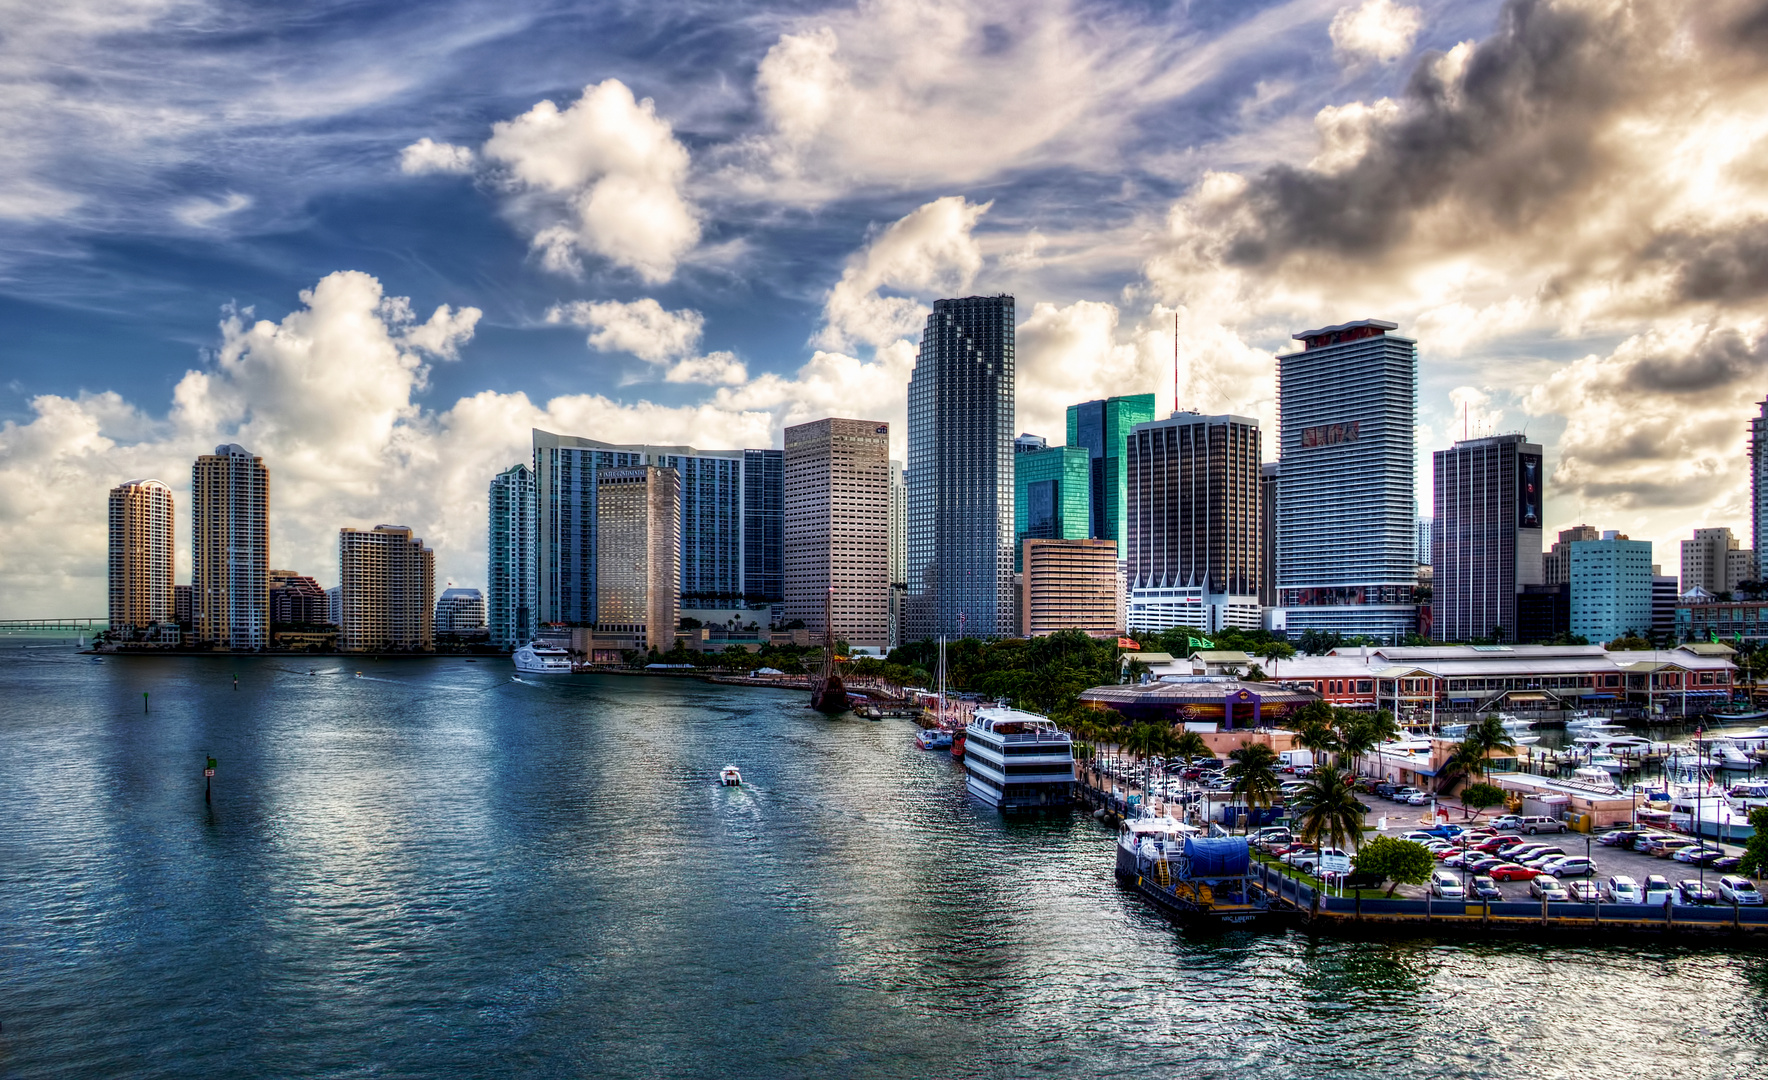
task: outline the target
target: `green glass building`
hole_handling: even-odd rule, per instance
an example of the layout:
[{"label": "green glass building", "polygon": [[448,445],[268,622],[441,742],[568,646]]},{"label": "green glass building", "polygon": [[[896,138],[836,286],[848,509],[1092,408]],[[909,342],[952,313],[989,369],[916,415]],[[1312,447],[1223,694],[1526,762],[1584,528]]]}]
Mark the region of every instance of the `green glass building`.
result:
[{"label": "green glass building", "polygon": [[1019,452],[1014,455],[1015,493],[1014,528],[1014,571],[1022,570],[1022,541],[1027,538],[1068,539],[1087,539],[1091,525],[1090,458],[1085,447],[1065,446]]},{"label": "green glass building", "polygon": [[1127,441],[1133,426],[1155,420],[1155,397],[1152,393],[1114,397],[1073,405],[1068,408],[1066,441],[1069,448],[1084,448],[1089,456],[1090,523],[1087,531],[1079,536],[1116,541],[1121,558],[1125,550],[1126,469],[1125,464]]}]

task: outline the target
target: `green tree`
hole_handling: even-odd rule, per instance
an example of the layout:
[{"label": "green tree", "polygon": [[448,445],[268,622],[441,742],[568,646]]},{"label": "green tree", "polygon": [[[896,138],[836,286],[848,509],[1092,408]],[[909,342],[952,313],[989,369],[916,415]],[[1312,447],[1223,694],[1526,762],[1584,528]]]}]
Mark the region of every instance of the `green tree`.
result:
[{"label": "green tree", "polygon": [[1297,798],[1299,833],[1301,841],[1311,845],[1354,849],[1361,844],[1364,817],[1369,809],[1359,801],[1344,774],[1334,767],[1326,766],[1317,769]]},{"label": "green tree", "polygon": [[1436,864],[1430,851],[1417,842],[1377,835],[1353,855],[1352,867],[1359,874],[1377,875],[1394,883],[1386,891],[1390,898],[1399,884],[1421,884],[1427,881]]},{"label": "green tree", "polygon": [[1390,710],[1380,709],[1370,714],[1354,710],[1335,710],[1335,718],[1344,752],[1351,760],[1353,770],[1360,769],[1361,759],[1381,743],[1397,737],[1399,728]]},{"label": "green tree", "polygon": [[1653,649],[1653,645],[1649,640],[1633,631],[1629,631],[1609,642],[1605,647],[1608,651],[1643,651]]},{"label": "green tree", "polygon": [[1467,786],[1461,794],[1460,798],[1464,807],[1476,810],[1483,810],[1504,804],[1504,792],[1497,786],[1487,783],[1475,783]]},{"label": "green tree", "polygon": [[1174,732],[1171,750],[1172,755],[1185,759],[1187,766],[1193,765],[1197,760],[1213,756],[1207,743],[1198,732],[1187,728]]},{"label": "green tree", "polygon": [[1768,868],[1768,807],[1758,807],[1750,811],[1749,820],[1754,829],[1754,834],[1745,844],[1738,870],[1740,874],[1751,877],[1761,877]]},{"label": "green tree", "polygon": [[1484,751],[1475,740],[1468,738],[1461,741],[1439,771],[1437,791],[1446,794],[1462,781],[1478,775],[1486,760]]},{"label": "green tree", "polygon": [[1294,647],[1283,641],[1272,638],[1256,646],[1254,653],[1266,662],[1266,670],[1273,679],[1278,672],[1277,663],[1282,660],[1293,658],[1296,652]]},{"label": "green tree", "polygon": [[[1271,747],[1263,743],[1246,743],[1229,753],[1230,763],[1225,773],[1231,781],[1231,792],[1249,809],[1269,809],[1280,786],[1276,768],[1279,759]],[[1246,825],[1250,828],[1250,813]]]},{"label": "green tree", "polygon": [[1489,714],[1470,730],[1465,740],[1478,748],[1480,755],[1479,769],[1481,774],[1489,778],[1490,768],[1490,757],[1493,752],[1515,753],[1516,744],[1498,716]]}]

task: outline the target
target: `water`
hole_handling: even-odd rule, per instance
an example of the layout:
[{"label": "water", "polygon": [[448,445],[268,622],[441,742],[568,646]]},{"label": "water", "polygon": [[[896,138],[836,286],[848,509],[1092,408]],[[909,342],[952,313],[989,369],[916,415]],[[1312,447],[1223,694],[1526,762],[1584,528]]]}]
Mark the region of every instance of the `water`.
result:
[{"label": "water", "polygon": [[[966,797],[948,757],[913,750],[905,721],[821,720],[795,694],[671,681],[587,676],[516,683],[503,662],[81,658],[67,650],[6,649],[0,666],[0,1077],[604,1077],[1251,1076],[1611,1077],[1673,1068],[1678,1078],[1763,1076],[1768,1038],[1768,956],[1639,944],[1549,950],[1532,944],[1351,943],[1292,935],[1186,938],[1112,883],[1110,838],[1090,820],[1008,825]],[[206,754],[220,759],[212,807],[205,807],[200,772]],[[744,788],[715,786],[726,762],[742,767]]]}]

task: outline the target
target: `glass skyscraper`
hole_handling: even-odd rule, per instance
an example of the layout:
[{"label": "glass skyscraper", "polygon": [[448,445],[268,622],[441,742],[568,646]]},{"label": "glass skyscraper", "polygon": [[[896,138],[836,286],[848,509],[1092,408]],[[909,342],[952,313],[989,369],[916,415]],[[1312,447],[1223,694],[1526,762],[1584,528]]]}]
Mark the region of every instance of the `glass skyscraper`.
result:
[{"label": "glass skyscraper", "polygon": [[1313,629],[1392,642],[1417,631],[1416,576],[1415,428],[1417,395],[1417,348],[1414,340],[1392,334],[1396,323],[1364,320],[1295,334],[1305,348],[1278,358],[1281,481],[1278,508],[1278,597],[1290,636]]},{"label": "glass skyscraper", "polygon": [[1014,546],[1014,570],[1022,570],[1022,541],[1028,538],[1045,539],[1091,539],[1090,459],[1086,447],[1066,446],[1020,452],[1015,455]]},{"label": "glass skyscraper", "polygon": [[744,451],[743,552],[744,582],[744,601],[753,604],[781,604],[784,599],[783,570],[784,531],[784,454],[783,450],[751,449]]},{"label": "glass skyscraper", "polygon": [[1753,549],[1758,563],[1755,574],[1756,580],[1768,580],[1768,400],[1759,403],[1759,416],[1751,419],[1751,516]]},{"label": "glass skyscraper", "polygon": [[517,464],[494,477],[489,488],[488,558],[486,619],[491,645],[512,650],[532,640],[537,626],[537,547],[538,535],[535,473],[526,464]]},{"label": "glass skyscraper", "polygon": [[1433,567],[1433,635],[1445,641],[1462,641],[1490,636],[1496,629],[1499,642],[1521,640],[1518,598],[1523,586],[1541,584],[1543,500],[1542,447],[1526,442],[1519,433],[1456,442],[1450,449],[1433,453],[1433,519],[1430,563]]},{"label": "glass skyscraper", "polygon": [[937,300],[928,318],[909,385],[907,588],[904,641],[914,641],[937,636],[1006,637],[1016,633],[1013,591],[1015,372],[1015,298],[1000,296]]},{"label": "glass skyscraper", "polygon": [[1069,447],[1085,447],[1090,457],[1090,538],[1115,540],[1121,559],[1127,550],[1125,528],[1125,447],[1132,427],[1155,419],[1155,397],[1152,393],[1114,397],[1068,406],[1066,442]]}]

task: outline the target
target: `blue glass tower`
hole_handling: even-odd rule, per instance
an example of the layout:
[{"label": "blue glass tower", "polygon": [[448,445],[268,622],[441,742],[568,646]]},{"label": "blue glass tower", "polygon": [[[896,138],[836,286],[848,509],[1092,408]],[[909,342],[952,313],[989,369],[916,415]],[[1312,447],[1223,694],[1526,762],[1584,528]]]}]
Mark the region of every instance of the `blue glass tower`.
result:
[{"label": "blue glass tower", "polygon": [[512,650],[530,641],[537,626],[537,507],[534,471],[520,463],[495,476],[489,487],[488,561],[486,615],[491,645]]}]

